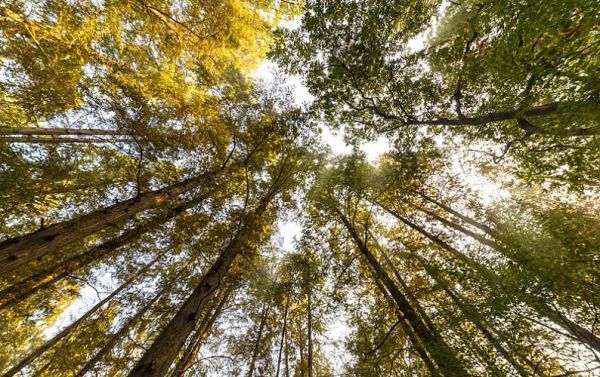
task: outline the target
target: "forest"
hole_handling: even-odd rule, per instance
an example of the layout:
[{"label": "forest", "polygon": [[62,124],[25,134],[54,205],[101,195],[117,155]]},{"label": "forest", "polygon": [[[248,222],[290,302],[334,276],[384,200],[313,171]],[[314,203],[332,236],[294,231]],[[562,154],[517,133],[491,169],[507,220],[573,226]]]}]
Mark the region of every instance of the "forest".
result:
[{"label": "forest", "polygon": [[600,376],[600,1],[587,0],[0,0],[0,376],[266,377],[587,377]]}]

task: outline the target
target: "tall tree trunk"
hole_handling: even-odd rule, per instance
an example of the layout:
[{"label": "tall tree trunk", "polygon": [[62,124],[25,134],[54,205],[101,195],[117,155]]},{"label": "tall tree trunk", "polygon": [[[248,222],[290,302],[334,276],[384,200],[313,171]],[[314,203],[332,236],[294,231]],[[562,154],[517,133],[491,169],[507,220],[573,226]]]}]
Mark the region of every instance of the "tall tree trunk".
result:
[{"label": "tall tree trunk", "polygon": [[95,305],[78,319],[49,340],[26,356],[22,361],[8,371],[4,376],[6,377],[10,377],[15,375],[34,360],[56,344],[61,340],[72,333],[79,325],[98,311],[102,307],[131,285],[136,280],[142,275],[146,273],[162,256],[161,254],[139,270],[124,282],[114,291]]},{"label": "tall tree trunk", "polygon": [[256,363],[260,349],[261,342],[267,316],[269,309],[266,303],[264,303],[262,308],[260,320],[257,335],[253,349],[253,353],[252,354],[248,373],[248,377],[253,377]]},{"label": "tall tree trunk", "polygon": [[489,329],[489,326],[481,316],[458,296],[450,287],[449,283],[431,266],[429,262],[412,250],[409,249],[411,255],[417,259],[429,275],[433,278],[435,282],[443,288],[446,293],[471,323],[473,323],[480,332],[517,372],[522,377],[528,377],[529,373],[525,369],[501,343],[492,333]]},{"label": "tall tree trunk", "polygon": [[97,363],[106,355],[110,353],[113,348],[121,339],[125,337],[137,322],[142,318],[155,302],[159,299],[163,292],[161,291],[150,300],[128,321],[123,325],[119,331],[114,334],[109,340],[85,365],[77,374],[76,377],[82,377],[87,373],[92,370]]},{"label": "tall tree trunk", "polygon": [[278,355],[276,371],[276,376],[274,377],[279,377],[281,361],[284,345],[284,339],[286,336],[287,325],[287,321],[289,305],[289,291],[286,296],[286,300],[284,310],[284,315],[282,329],[281,334],[280,345]]},{"label": "tall tree trunk", "polygon": [[158,215],[151,220],[125,232],[113,239],[105,242],[81,254],[76,255],[57,265],[35,274],[0,291],[0,310],[8,308],[28,298],[32,295],[41,290],[49,287],[61,279],[80,269],[85,267],[105,256],[110,254],[122,246],[138,238],[143,234],[155,229],[167,221],[177,216],[186,210],[198,204],[201,200],[205,199],[207,195],[202,195],[198,197],[170,209],[166,212]]},{"label": "tall tree trunk", "polygon": [[[405,320],[402,320],[401,325],[405,334],[406,334],[413,347],[427,368],[430,374],[435,377],[439,376],[440,374],[423,344],[409,324]],[[374,280],[379,290],[388,303],[393,307],[397,307],[397,305],[386,288],[382,284],[378,276],[373,272]],[[399,312],[399,318],[403,319],[403,315]]]},{"label": "tall tree trunk", "polygon": [[0,127],[0,135],[72,135],[89,135],[93,136],[104,135],[128,135],[129,133],[125,131],[119,130],[93,129],[56,128],[28,127]]},{"label": "tall tree trunk", "polygon": [[285,377],[290,377],[289,355],[289,337],[288,335],[289,330],[287,330],[288,332],[285,333]]},{"label": "tall tree trunk", "polygon": [[462,233],[495,250],[500,251],[498,246],[495,242],[488,239],[483,236],[449,220],[425,208],[417,207],[418,210],[422,212],[440,222],[445,225]]},{"label": "tall tree trunk", "polygon": [[495,230],[488,226],[467,216],[440,202],[423,193],[422,191],[417,194],[427,201],[443,209],[449,213],[459,218],[469,224],[483,231],[487,234],[494,238],[500,235]]},{"label": "tall tree trunk", "polygon": [[177,354],[194,328],[199,314],[205,310],[208,300],[217,288],[221,285],[221,281],[228,275],[232,263],[244,249],[246,242],[250,240],[260,223],[259,219],[265,211],[275,192],[269,192],[261,201],[256,209],[244,216],[242,226],[209,270],[203,277],[193,292],[183,304],[177,313],[138,362],[136,366],[130,373],[129,377],[161,377],[165,375]]},{"label": "tall tree trunk", "polygon": [[0,142],[13,143],[31,143],[54,144],[64,144],[69,143],[90,144],[115,143],[132,143],[133,139],[123,138],[111,138],[91,137],[87,138],[79,137],[69,137],[47,136],[37,137],[39,136],[23,136],[15,137],[5,136],[7,137],[0,136]]},{"label": "tall tree trunk", "polygon": [[[542,317],[546,318],[562,328],[583,344],[600,353],[600,339],[591,331],[572,321],[559,311],[553,308],[546,303],[540,301],[536,298],[520,292],[518,295],[519,300],[531,307]],[[485,266],[474,260],[423,228],[403,217],[394,211],[380,204],[383,209],[402,222],[423,235],[444,249],[448,251],[459,260],[480,273],[483,278],[490,284],[499,289],[505,290],[496,274]]]},{"label": "tall tree trunk", "polygon": [[431,332],[412,307],[407,299],[400,291],[367,246],[359,236],[355,228],[346,217],[342,213],[338,213],[341,220],[347,229],[361,253],[364,255],[393,298],[406,319],[414,330],[417,335],[424,343],[434,359],[443,375],[450,377],[452,376],[461,377],[468,375],[461,362],[454,356],[455,354],[448,344],[440,337]]},{"label": "tall tree trunk", "polygon": [[226,168],[222,167],[216,170],[208,172],[195,177],[161,189],[144,193],[135,197],[105,208],[93,211],[87,214],[68,221],[61,222],[29,234],[13,238],[0,243],[0,274],[13,270],[31,261],[42,257],[47,254],[105,228],[120,221],[129,219],[139,212],[155,207],[203,184],[211,184]]},{"label": "tall tree trunk", "polygon": [[312,293],[310,289],[309,290],[307,299],[308,309],[307,318],[308,342],[307,365],[308,373],[308,377],[313,377],[313,345],[312,322]]},{"label": "tall tree trunk", "polygon": [[188,369],[192,366],[197,355],[202,345],[207,338],[213,325],[220,316],[224,307],[235,287],[236,287],[232,281],[227,287],[216,307],[213,312],[207,311],[190,342],[183,353],[182,357],[176,365],[174,375],[180,377],[182,377]]}]

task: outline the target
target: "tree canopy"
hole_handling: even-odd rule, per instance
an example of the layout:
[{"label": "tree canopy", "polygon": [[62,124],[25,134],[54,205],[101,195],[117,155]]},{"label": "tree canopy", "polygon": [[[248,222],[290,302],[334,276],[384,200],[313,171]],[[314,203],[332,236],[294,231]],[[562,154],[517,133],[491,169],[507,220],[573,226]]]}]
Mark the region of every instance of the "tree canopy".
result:
[{"label": "tree canopy", "polygon": [[[600,376],[600,2],[588,0],[413,1],[399,0],[180,0],[1,0],[0,5],[0,374],[4,376],[230,376],[323,377],[356,376],[524,377]],[[348,153],[333,153],[342,144]]]}]

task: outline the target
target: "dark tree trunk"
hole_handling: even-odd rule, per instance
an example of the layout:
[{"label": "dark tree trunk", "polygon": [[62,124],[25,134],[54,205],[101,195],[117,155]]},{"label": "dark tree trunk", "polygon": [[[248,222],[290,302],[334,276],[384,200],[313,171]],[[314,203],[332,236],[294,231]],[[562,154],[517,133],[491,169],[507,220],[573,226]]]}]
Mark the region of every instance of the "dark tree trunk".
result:
[{"label": "dark tree trunk", "polygon": [[[518,298],[523,302],[532,308],[542,317],[546,318],[557,325],[561,327],[583,344],[600,353],[600,339],[592,332],[570,320],[564,315],[555,309],[533,297],[523,294],[518,294]],[[462,253],[444,241],[390,209],[380,204],[382,208],[402,222],[423,235],[444,249],[448,251],[459,260],[479,273],[490,284],[499,289],[505,290],[495,273],[483,265]]]},{"label": "dark tree trunk", "polygon": [[128,132],[119,130],[93,129],[84,129],[62,128],[14,127],[0,127],[0,135],[56,135],[60,136],[67,135],[89,135],[93,136],[104,135],[128,135]]},{"label": "dark tree trunk", "polygon": [[207,196],[203,195],[199,197],[175,207],[147,222],[127,231],[113,239],[105,242],[81,254],[76,255],[57,265],[40,272],[8,287],[0,292],[0,310],[10,307],[21,302],[37,292],[41,290],[49,287],[61,279],[76,271],[85,267],[105,256],[110,254],[122,246],[138,238],[143,234],[155,229],[170,219],[178,215],[197,204]]},{"label": "dark tree trunk", "polygon": [[87,138],[81,137],[69,137],[47,136],[37,137],[39,136],[4,137],[0,136],[0,142],[13,143],[25,143],[58,144],[76,143],[79,144],[91,144],[114,143],[130,143],[134,140],[125,138],[111,138],[91,137]]},{"label": "dark tree trunk", "polygon": [[280,344],[278,355],[276,371],[276,376],[274,377],[279,377],[281,361],[284,345],[284,340],[286,336],[287,325],[287,321],[289,305],[289,292],[286,296],[286,300],[284,310],[284,315],[281,335]]},{"label": "dark tree trunk", "polygon": [[454,356],[454,352],[446,342],[440,337],[431,332],[420,317],[412,307],[407,299],[400,291],[367,246],[359,236],[355,228],[343,214],[339,213],[340,218],[350,234],[358,248],[368,261],[385,287],[386,287],[406,319],[430,352],[443,375],[450,377],[452,376],[461,377],[468,375],[461,362]]},{"label": "dark tree trunk", "polygon": [[308,374],[309,377],[313,377],[313,345],[312,322],[312,304],[311,300],[312,293],[309,289],[307,300],[308,308],[307,318],[308,342],[307,364]]},{"label": "dark tree trunk", "polygon": [[180,377],[192,366],[197,355],[202,345],[205,341],[212,327],[221,314],[223,309],[235,287],[234,283],[230,283],[224,293],[221,299],[212,313],[209,311],[206,312],[189,344],[186,348],[180,360],[176,366],[174,375]]},{"label": "dark tree trunk", "polygon": [[255,369],[257,359],[260,351],[260,347],[263,333],[269,308],[265,302],[262,309],[260,320],[256,338],[250,363],[248,373],[248,377],[253,377]]},{"label": "dark tree trunk", "polygon": [[244,249],[246,242],[250,240],[259,223],[259,219],[266,209],[274,193],[270,193],[262,199],[258,207],[253,211],[245,216],[241,227],[210,269],[203,277],[193,292],[183,304],[177,313],[138,362],[136,366],[130,373],[129,377],[161,377],[165,375],[179,351],[194,328],[199,314],[205,310],[208,300],[215,290],[219,288],[223,279],[227,277],[232,263]]},{"label": "dark tree trunk", "polygon": [[100,209],[68,221],[57,223],[35,232],[8,240],[0,243],[0,274],[13,270],[29,262],[39,258],[71,243],[82,239],[113,224],[132,218],[136,214],[147,209],[154,208],[170,200],[203,184],[209,184],[224,171],[223,167],[218,169],[161,189],[144,193],[106,208]]}]

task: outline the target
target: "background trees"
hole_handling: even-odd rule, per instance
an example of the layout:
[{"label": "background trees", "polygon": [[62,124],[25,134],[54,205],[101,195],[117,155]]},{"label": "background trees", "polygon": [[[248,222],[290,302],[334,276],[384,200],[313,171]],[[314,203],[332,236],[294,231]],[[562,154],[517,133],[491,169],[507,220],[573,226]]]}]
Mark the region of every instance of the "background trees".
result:
[{"label": "background trees", "polygon": [[[583,0],[564,2],[310,1],[300,4],[284,1],[17,1],[0,3],[0,371],[3,375],[78,376],[406,376],[594,376],[600,367],[599,281],[598,152],[598,3]],[[252,76],[267,54],[290,74],[299,74],[315,101],[298,107],[281,70],[274,82],[260,82]],[[343,130],[353,152],[334,157],[319,135],[322,126]],[[390,148],[369,160],[362,151],[366,141],[384,137]],[[286,223],[300,229],[295,235],[285,234]]]}]

